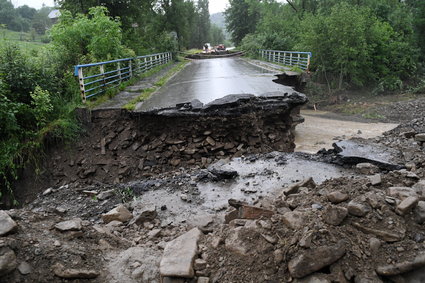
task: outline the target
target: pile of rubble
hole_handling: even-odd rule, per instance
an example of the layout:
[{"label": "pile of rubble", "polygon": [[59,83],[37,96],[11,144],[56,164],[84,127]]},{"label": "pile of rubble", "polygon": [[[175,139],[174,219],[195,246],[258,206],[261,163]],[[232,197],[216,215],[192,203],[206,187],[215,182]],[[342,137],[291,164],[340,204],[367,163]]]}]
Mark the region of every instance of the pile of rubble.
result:
[{"label": "pile of rubble", "polygon": [[[227,199],[228,205],[209,214],[191,215],[182,219],[161,198],[171,194],[178,194],[180,199],[173,201],[185,211],[196,206],[201,213],[205,208],[201,192],[202,184],[208,184],[217,199],[222,197],[219,188],[231,188],[234,182],[250,186],[247,175],[240,170],[222,171],[216,169],[182,168],[146,178],[142,182],[107,185],[94,181],[90,186],[77,180],[61,186],[54,186],[39,194],[36,200],[21,209],[0,212],[0,280],[6,282],[58,282],[85,279],[98,282],[339,282],[425,282],[425,118],[401,126],[376,139],[361,142],[391,147],[390,153],[403,152],[389,158],[384,154],[378,154],[377,159],[366,160],[356,152],[344,153],[344,143],[339,143],[340,149],[309,157],[353,167],[356,172],[348,176],[328,179],[322,182],[309,178],[276,188],[267,187],[263,184],[257,184],[258,190],[276,190],[277,194],[264,196],[241,190],[247,197],[243,200]],[[279,161],[282,167],[288,166],[286,155],[261,154],[243,159],[247,163]],[[268,172],[264,178],[280,180],[292,177]],[[147,204],[146,199],[154,192],[152,197],[157,203]]]},{"label": "pile of rubble", "polygon": [[51,149],[43,165],[45,174],[41,176],[29,176],[15,186],[18,188],[17,195],[28,199],[27,192],[19,189],[28,183],[42,188],[55,185],[62,185],[77,181],[89,184],[94,182],[117,183],[134,180],[183,167],[205,167],[218,160],[230,157],[238,157],[248,154],[276,151],[292,152],[295,147],[293,130],[297,124],[303,121],[299,114],[300,107],[308,100],[304,94],[293,92],[292,94],[284,93],[273,93],[261,96],[246,95],[230,95],[205,105],[198,101],[177,105],[176,107],[145,112],[130,112],[124,109],[92,110],[82,109],[80,115],[86,134],[66,151],[61,148]]}]

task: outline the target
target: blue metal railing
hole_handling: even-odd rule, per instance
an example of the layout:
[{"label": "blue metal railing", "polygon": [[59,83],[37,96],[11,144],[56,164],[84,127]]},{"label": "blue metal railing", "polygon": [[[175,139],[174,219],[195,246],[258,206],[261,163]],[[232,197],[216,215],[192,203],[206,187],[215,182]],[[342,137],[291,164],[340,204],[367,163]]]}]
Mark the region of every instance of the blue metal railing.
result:
[{"label": "blue metal railing", "polygon": [[154,54],[134,57],[94,63],[78,65],[74,67],[74,75],[78,76],[82,100],[86,102],[87,99],[97,95],[103,93],[108,89],[119,86],[122,82],[147,71],[153,68],[167,63],[172,60],[172,54],[168,52]]},{"label": "blue metal railing", "polygon": [[311,52],[284,51],[272,50],[266,50],[260,49],[259,52],[261,58],[267,61],[278,63],[282,64],[286,66],[296,66],[300,68],[305,71],[309,70],[310,61],[312,56]]}]

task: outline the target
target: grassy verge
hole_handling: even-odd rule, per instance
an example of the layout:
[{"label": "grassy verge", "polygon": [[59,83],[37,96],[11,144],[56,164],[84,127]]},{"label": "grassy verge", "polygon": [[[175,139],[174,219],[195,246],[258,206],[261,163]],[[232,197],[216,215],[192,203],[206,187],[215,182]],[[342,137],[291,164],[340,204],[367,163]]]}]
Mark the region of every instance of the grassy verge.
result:
[{"label": "grassy verge", "polygon": [[87,100],[86,105],[88,108],[92,109],[104,103],[119,93],[119,92],[124,90],[125,88],[134,84],[141,79],[151,76],[157,73],[161,70],[172,64],[172,62],[169,62],[169,63],[156,67],[146,72],[132,78],[131,79],[120,84],[118,87],[109,89],[103,94],[99,96],[92,100]]},{"label": "grassy verge", "polygon": [[175,74],[182,70],[189,61],[185,60],[185,61],[180,62],[175,66],[168,71],[162,78],[155,83],[153,88],[150,88],[145,90],[137,97],[122,107],[128,110],[134,110],[137,104],[138,103],[145,100],[150,97],[150,95],[163,85]]}]

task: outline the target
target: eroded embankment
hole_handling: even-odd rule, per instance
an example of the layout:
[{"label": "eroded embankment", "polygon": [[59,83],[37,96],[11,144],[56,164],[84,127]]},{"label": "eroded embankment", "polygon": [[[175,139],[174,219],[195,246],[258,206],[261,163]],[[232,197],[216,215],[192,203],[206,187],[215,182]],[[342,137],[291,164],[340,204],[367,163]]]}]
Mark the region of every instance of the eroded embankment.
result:
[{"label": "eroded embankment", "polygon": [[[42,189],[50,186],[67,184],[73,182],[88,184],[99,182],[109,184],[132,180],[182,167],[193,166],[205,167],[216,160],[228,157],[238,157],[246,154],[276,151],[291,152],[295,149],[293,128],[303,119],[298,116],[300,107],[308,100],[303,94],[295,93],[273,94],[257,97],[253,95],[231,95],[204,105],[198,101],[177,105],[176,107],[146,112],[131,112],[121,109],[97,110],[92,111],[81,109],[79,115],[84,125],[85,135],[67,151],[60,147],[51,151],[44,164],[45,174],[35,183],[31,178],[23,179],[20,189],[27,188],[30,181],[32,193],[36,192],[34,185]],[[28,198],[28,191],[20,191],[18,195],[24,199]]]}]

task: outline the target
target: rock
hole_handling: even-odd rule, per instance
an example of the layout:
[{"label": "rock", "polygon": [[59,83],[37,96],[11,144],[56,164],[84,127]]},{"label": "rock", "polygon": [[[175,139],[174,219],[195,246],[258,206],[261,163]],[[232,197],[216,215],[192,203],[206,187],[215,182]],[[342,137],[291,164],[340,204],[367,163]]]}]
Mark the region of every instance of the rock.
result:
[{"label": "rock", "polygon": [[420,181],[413,185],[412,187],[416,192],[418,195],[423,196],[425,197],[425,180],[420,180]]},{"label": "rock", "polygon": [[161,232],[163,230],[159,229],[154,229],[150,231],[147,234],[148,238],[151,238],[149,239],[157,237]]},{"label": "rock", "polygon": [[210,281],[208,277],[199,277],[197,281],[197,283],[209,283]]},{"label": "rock", "polygon": [[181,194],[180,196],[181,200],[186,201],[188,200],[188,198],[187,194]]},{"label": "rock", "polygon": [[306,276],[325,267],[330,265],[342,257],[346,252],[344,243],[341,241],[336,244],[331,246],[322,246],[318,248],[306,251],[299,254],[290,260],[288,264],[288,269],[292,277],[297,278],[301,278]]},{"label": "rock", "polygon": [[373,174],[379,172],[379,168],[376,166],[370,163],[358,163],[356,166],[357,171],[362,174],[366,174],[368,175]]},{"label": "rock", "polygon": [[376,272],[378,275],[385,276],[392,276],[397,275],[411,271],[425,266],[425,253],[422,253],[418,255],[411,261],[406,261],[394,264],[379,266],[376,268]]},{"label": "rock", "polygon": [[371,210],[369,205],[365,203],[353,200],[348,203],[348,213],[355,216],[362,217],[364,216]]},{"label": "rock", "polygon": [[160,272],[161,276],[193,278],[194,277],[193,260],[197,252],[197,245],[201,235],[201,231],[197,228],[193,228],[193,229],[180,236],[172,241],[168,242],[164,250],[163,256],[160,263]]},{"label": "rock", "polygon": [[183,279],[185,278],[171,277],[163,277],[161,281],[161,283],[184,283],[187,281]]},{"label": "rock", "polygon": [[348,214],[348,210],[346,208],[337,206],[328,206],[322,214],[322,217],[325,223],[337,226],[341,224]]},{"label": "rock", "polygon": [[401,201],[400,203],[397,207],[396,209],[396,213],[400,215],[404,215],[410,211],[418,204],[419,198],[416,196],[410,196]]},{"label": "rock", "polygon": [[274,256],[274,260],[276,264],[277,264],[281,263],[284,259],[284,253],[282,249],[278,249],[276,250],[275,250],[273,254]]},{"label": "rock", "polygon": [[21,262],[18,266],[17,268],[19,272],[23,275],[26,275],[31,273],[32,271],[32,269],[30,265],[26,262]]},{"label": "rock", "polygon": [[247,230],[242,227],[237,227],[233,229],[232,229],[225,240],[225,248],[230,251],[237,254],[246,256],[249,252],[249,247],[245,241],[243,240],[244,232]]},{"label": "rock", "polygon": [[108,223],[115,220],[117,221],[124,222],[128,221],[133,218],[133,216],[131,212],[123,205],[121,204],[107,213],[102,215],[102,219],[104,223]]},{"label": "rock", "polygon": [[77,269],[65,268],[62,264],[58,263],[56,263],[56,264],[52,266],[53,271],[55,275],[61,278],[70,279],[92,279],[97,277],[101,274],[100,273],[94,270],[82,269]]},{"label": "rock", "polygon": [[415,135],[415,141],[420,142],[425,142],[425,133],[419,133]]},{"label": "rock", "polygon": [[144,204],[139,204],[134,207],[133,213],[134,217],[134,222],[139,225],[141,225],[145,222],[149,221],[153,221],[157,216],[156,206],[154,204],[150,204],[142,205]]},{"label": "rock", "polygon": [[258,219],[263,217],[266,218],[270,218],[274,215],[274,211],[254,206],[251,206],[246,204],[242,202],[231,199],[228,200],[229,204],[237,209],[231,211],[225,215],[225,223],[228,223],[233,220],[238,219]]},{"label": "rock", "polygon": [[379,249],[381,246],[381,241],[378,239],[373,237],[369,239],[369,244],[370,250],[372,254],[376,254],[379,250]]},{"label": "rock", "polygon": [[103,191],[98,194],[97,197],[98,200],[105,200],[114,196],[115,192],[114,190],[106,190],[108,191]]},{"label": "rock", "polygon": [[304,225],[305,212],[296,211],[292,211],[290,212],[285,212],[287,213],[283,214],[282,219],[283,223],[292,229],[294,229],[294,230],[302,228]]},{"label": "rock", "polygon": [[329,193],[327,196],[328,199],[331,203],[336,204],[340,203],[347,200],[348,198],[348,194],[343,193],[338,191],[336,191]]},{"label": "rock", "polygon": [[46,189],[42,194],[44,196],[45,196],[52,193],[53,192],[53,188],[49,187],[51,188]]},{"label": "rock", "polygon": [[382,179],[380,174],[376,174],[374,175],[369,177],[370,183],[374,186],[380,185],[382,183]]},{"label": "rock", "polygon": [[398,199],[402,200],[410,196],[417,196],[417,195],[414,189],[409,187],[389,187],[387,191],[388,195],[392,197],[398,198]]},{"label": "rock", "polygon": [[425,201],[419,201],[415,209],[414,210],[414,216],[415,222],[419,224],[423,224],[425,221]]},{"label": "rock", "polygon": [[0,250],[0,276],[3,276],[11,272],[16,268],[18,264],[17,263],[16,256],[13,250],[12,250],[8,247],[1,247]]},{"label": "rock", "polygon": [[399,241],[403,239],[405,235],[405,231],[396,231],[398,232],[381,230],[378,229],[367,227],[359,223],[354,222],[352,225],[361,231],[368,234],[372,234],[387,242],[394,242]]},{"label": "rock", "polygon": [[300,187],[315,188],[316,186],[316,185],[312,177],[297,183],[291,185],[287,187],[283,190],[283,194],[285,195],[294,194],[298,192]]},{"label": "rock", "polygon": [[312,275],[311,275],[301,279],[296,279],[292,282],[295,283],[331,283],[332,281],[325,277],[327,276],[323,274],[314,274]]},{"label": "rock", "polygon": [[8,213],[3,210],[0,210],[0,236],[2,236],[10,232],[12,232],[16,230],[17,229],[17,225],[15,221],[10,217]]},{"label": "rock", "polygon": [[82,229],[82,219],[78,218],[76,218],[70,220],[61,222],[56,224],[55,227],[58,230],[63,232],[68,231],[77,231]]},{"label": "rock", "polygon": [[268,218],[272,217],[274,214],[274,212],[270,210],[258,207],[252,206],[244,205],[239,208],[239,218],[246,219],[258,219],[263,217]]},{"label": "rock", "polygon": [[207,263],[205,260],[201,259],[196,259],[194,263],[194,270],[198,271],[206,269]]}]

